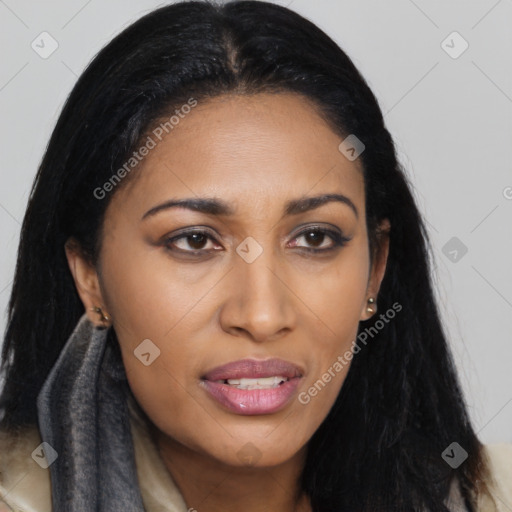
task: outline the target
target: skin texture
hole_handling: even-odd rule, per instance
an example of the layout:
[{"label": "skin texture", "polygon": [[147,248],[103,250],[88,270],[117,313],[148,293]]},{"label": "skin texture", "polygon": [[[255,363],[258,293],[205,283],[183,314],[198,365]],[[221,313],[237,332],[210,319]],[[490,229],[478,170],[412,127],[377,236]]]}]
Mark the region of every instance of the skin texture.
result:
[{"label": "skin texture", "polygon": [[[265,94],[250,96],[223,96],[197,105],[144,159],[135,176],[115,192],[106,213],[99,266],[94,269],[69,243],[65,248],[78,291],[91,321],[99,325],[101,319],[89,308],[100,305],[108,313],[119,340],[128,379],[137,400],[154,424],[159,449],[167,468],[180,489],[188,506],[201,512],[224,511],[284,511],[311,510],[308,501],[299,493],[298,480],[306,456],[307,442],[325,418],[340,391],[348,364],[306,406],[297,399],[298,392],[307,391],[350,347],[357,334],[358,323],[376,313],[378,301],[368,313],[367,298],[376,297],[385,271],[389,237],[383,236],[373,265],[370,269],[363,176],[358,160],[351,162],[337,149],[342,139],[330,129],[307,99],[291,93]],[[266,359],[275,357],[293,362],[305,370],[296,394],[284,409],[272,414],[246,416],[229,411],[212,399],[200,385],[202,375],[219,365],[245,358]],[[199,197],[223,198],[235,211],[234,215],[212,215],[181,208],[167,209],[141,220],[146,211],[170,199]],[[344,194],[354,203],[359,216],[346,204],[332,201],[312,210],[289,216],[282,215],[285,201],[326,193]],[[160,349],[160,356],[145,367],[133,352],[144,339],[149,339]],[[329,236],[299,234],[306,226],[336,229],[351,240],[339,248]],[[264,251],[250,264],[235,249],[248,237],[254,238]],[[165,240],[187,227],[206,228],[214,238],[183,238],[166,244]],[[332,247],[336,249],[315,255],[305,249]],[[243,449],[254,455],[250,464],[240,456]],[[189,256],[184,251],[203,250],[203,256]],[[381,228],[388,231],[390,224],[384,221]]]}]

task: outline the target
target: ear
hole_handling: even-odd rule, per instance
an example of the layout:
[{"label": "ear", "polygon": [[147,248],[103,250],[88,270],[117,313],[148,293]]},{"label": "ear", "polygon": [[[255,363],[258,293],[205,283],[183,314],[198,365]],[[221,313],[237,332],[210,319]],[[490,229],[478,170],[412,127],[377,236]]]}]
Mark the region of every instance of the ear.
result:
[{"label": "ear", "polygon": [[[385,274],[386,267],[389,251],[389,234],[391,226],[388,219],[383,219],[377,229],[377,245],[374,251],[372,267],[370,273],[365,300],[361,314],[361,320],[367,320],[373,316],[377,311],[377,298],[381,283]],[[374,302],[372,303],[367,302],[369,298],[373,298]],[[368,311],[369,307],[373,311]]]},{"label": "ear", "polygon": [[[105,310],[104,301],[101,291],[98,276],[96,269],[89,260],[84,255],[79,243],[73,238],[69,238],[65,244],[65,250],[68,264],[74,280],[77,291],[83,304],[89,320],[95,325],[99,327],[106,327],[110,318]],[[93,309],[100,306],[103,314],[108,316],[102,320],[102,315]]]}]

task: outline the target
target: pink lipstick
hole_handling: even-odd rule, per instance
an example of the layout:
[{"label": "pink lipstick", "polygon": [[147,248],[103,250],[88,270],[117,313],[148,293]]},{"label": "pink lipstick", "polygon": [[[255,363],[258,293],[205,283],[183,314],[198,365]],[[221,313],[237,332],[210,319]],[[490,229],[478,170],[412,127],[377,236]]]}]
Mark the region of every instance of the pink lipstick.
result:
[{"label": "pink lipstick", "polygon": [[296,390],[303,375],[303,370],[295,364],[279,359],[258,360],[250,359],[245,359],[226,364],[215,368],[206,373],[201,379],[201,385],[213,399],[231,411],[243,415],[257,415],[274,413],[285,407],[290,401]]}]

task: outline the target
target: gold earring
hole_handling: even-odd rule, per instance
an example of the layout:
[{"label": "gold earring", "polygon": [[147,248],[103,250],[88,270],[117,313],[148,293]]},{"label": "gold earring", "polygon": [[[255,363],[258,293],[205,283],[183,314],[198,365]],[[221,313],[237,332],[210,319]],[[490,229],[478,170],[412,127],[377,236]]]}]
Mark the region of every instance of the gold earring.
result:
[{"label": "gold earring", "polygon": [[[373,304],[375,302],[374,298],[370,297],[367,302],[370,304]],[[371,307],[367,307],[367,312],[369,313],[373,313],[374,311],[375,310]]]},{"label": "gold earring", "polygon": [[101,307],[100,307],[94,306],[96,307],[92,307],[91,310],[100,315],[100,319],[104,324],[110,321],[110,316],[106,313],[104,313]]}]

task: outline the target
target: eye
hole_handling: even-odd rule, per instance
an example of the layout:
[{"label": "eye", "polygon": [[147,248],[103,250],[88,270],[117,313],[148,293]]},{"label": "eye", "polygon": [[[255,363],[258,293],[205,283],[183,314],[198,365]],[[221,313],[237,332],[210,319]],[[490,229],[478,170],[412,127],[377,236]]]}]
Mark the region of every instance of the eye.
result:
[{"label": "eye", "polygon": [[[172,237],[166,238],[165,243],[166,248],[172,251],[177,251],[185,253],[195,254],[206,253],[217,249],[211,245],[217,240],[208,231],[200,230],[189,230]],[[208,242],[212,242],[209,248],[208,246]]]},{"label": "eye", "polygon": [[[173,236],[165,238],[163,245],[170,251],[191,256],[198,256],[207,254],[222,249],[215,238],[209,231],[198,229],[190,229]],[[294,237],[290,246],[296,248],[312,253],[325,253],[345,245],[351,239],[342,235],[341,233],[331,229],[316,226],[310,227],[302,231]],[[303,238],[306,245],[301,245],[297,242]]]},{"label": "eye", "polygon": [[[350,239],[338,232],[330,229],[319,227],[308,227],[308,228],[299,233],[293,240],[292,248],[293,247],[301,248],[310,252],[325,252],[344,246]],[[297,241],[303,238],[307,245],[298,245]]]}]

